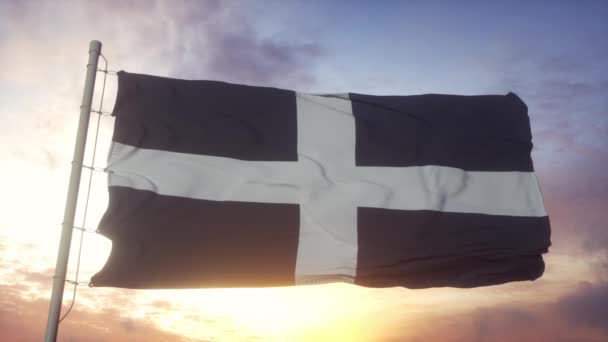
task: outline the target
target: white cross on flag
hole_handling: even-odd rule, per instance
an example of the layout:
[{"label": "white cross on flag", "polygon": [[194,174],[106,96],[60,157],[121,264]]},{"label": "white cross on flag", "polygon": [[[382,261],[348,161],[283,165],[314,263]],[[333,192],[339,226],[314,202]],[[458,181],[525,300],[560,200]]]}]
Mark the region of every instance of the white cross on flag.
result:
[{"label": "white cross on flag", "polygon": [[542,256],[550,245],[550,227],[530,158],[531,138],[526,106],[515,94],[479,96],[429,95],[406,96],[336,95],[310,95],[282,89],[249,86],[210,81],[187,81],[120,72],[114,135],[108,164],[110,203],[98,230],[114,242],[108,263],[91,281],[94,286],[141,288],[250,287],[324,283],[340,281],[373,287],[403,286],[413,288],[445,286],[471,287],[538,278],[544,271]]}]

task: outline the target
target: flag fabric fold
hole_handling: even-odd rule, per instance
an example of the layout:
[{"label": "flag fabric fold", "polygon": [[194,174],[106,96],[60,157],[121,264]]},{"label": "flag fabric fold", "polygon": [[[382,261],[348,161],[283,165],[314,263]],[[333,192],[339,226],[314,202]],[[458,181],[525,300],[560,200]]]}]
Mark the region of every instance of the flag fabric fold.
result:
[{"label": "flag fabric fold", "polygon": [[550,227],[531,159],[532,140],[526,106],[516,94],[472,96],[443,95],[377,96],[350,93],[315,95],[274,88],[240,85],[214,81],[191,81],[120,72],[115,110],[115,127],[108,162],[109,206],[99,225],[99,232],[112,241],[112,250],[104,268],[91,279],[91,285],[133,288],[188,288],[284,286],[342,281],[372,287],[473,287],[540,278],[545,268],[542,256],[550,245]]}]

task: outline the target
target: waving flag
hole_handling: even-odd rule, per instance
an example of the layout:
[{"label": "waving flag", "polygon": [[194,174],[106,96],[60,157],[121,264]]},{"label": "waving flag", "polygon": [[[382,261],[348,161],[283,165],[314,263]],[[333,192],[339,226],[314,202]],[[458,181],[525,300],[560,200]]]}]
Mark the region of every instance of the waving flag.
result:
[{"label": "waving flag", "polygon": [[472,287],[539,278],[545,269],[542,257],[550,245],[550,228],[530,156],[532,146],[527,107],[515,94],[478,96],[432,95],[402,96],[375,96],[358,94],[314,95],[280,89],[248,86],[212,81],[187,81],[120,72],[114,135],[107,168],[109,172],[109,206],[99,226],[99,232],[112,240],[112,250],[106,265],[91,281],[94,286],[141,288],[250,287],[310,284],[343,281],[371,287]]}]

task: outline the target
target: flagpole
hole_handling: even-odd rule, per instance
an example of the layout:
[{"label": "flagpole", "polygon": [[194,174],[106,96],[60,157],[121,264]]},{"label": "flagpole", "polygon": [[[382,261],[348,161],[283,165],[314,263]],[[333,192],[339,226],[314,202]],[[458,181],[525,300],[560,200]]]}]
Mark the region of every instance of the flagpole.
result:
[{"label": "flagpole", "polygon": [[94,40],[90,42],[89,55],[83,94],[80,109],[80,115],[72,164],[61,235],[54,277],[45,337],[45,342],[55,342],[56,340],[61,310],[71,242],[75,216],[84,155],[95,82],[98,66],[98,62],[102,46],[101,42]]}]

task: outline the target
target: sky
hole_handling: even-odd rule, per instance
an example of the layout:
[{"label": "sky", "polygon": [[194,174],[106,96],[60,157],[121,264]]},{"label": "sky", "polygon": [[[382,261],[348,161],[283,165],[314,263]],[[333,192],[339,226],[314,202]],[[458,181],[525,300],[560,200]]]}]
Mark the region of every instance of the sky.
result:
[{"label": "sky", "polygon": [[[608,95],[608,1],[592,1],[271,1],[36,1],[0,0],[0,229],[0,341],[38,341],[43,338],[83,86],[89,40],[101,40],[109,69],[188,79],[208,79],[321,93],[325,92],[406,95],[432,93],[457,94],[518,94],[528,105],[533,134],[533,159],[552,225],[552,246],[545,256],[546,272],[539,280],[472,289],[372,289],[343,284],[267,289],[129,290],[78,286],[75,307],[59,328],[59,341],[539,341],[606,341],[608,337]],[[93,174],[86,218],[84,210],[89,173],[84,172],[76,224],[93,230],[107,205],[106,174]],[[85,283],[104,263],[112,244],[102,236],[85,233],[78,278]],[[101,117],[97,147],[93,149],[97,118],[91,120],[86,162],[103,168],[112,131],[113,118]],[[115,76],[109,75],[101,111],[112,109],[116,86]],[[80,234],[74,234],[68,277],[75,280]],[[103,75],[99,73],[94,108],[100,109]],[[64,310],[72,299],[73,287],[65,287]]]}]

